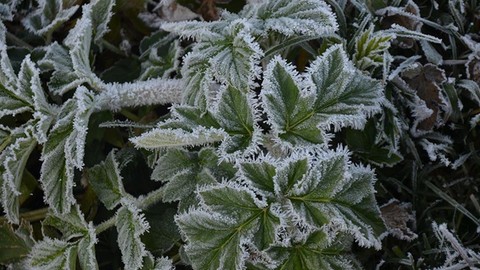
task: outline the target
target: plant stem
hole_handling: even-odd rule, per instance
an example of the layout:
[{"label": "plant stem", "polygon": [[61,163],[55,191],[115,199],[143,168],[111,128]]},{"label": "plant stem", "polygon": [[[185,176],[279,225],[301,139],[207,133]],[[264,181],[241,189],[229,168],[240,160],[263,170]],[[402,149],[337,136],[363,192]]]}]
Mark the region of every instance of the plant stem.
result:
[{"label": "plant stem", "polygon": [[[144,210],[157,203],[163,198],[165,189],[166,188],[162,187],[158,189],[138,198],[136,204],[140,209]],[[115,216],[114,216],[109,219],[103,222],[96,226],[95,230],[96,234],[99,234],[114,226],[115,224]]]},{"label": "plant stem", "polygon": [[[20,214],[20,218],[22,221],[22,219],[27,221],[32,222],[44,219],[46,217],[49,208],[40,208],[42,209],[31,210],[33,211],[25,212]],[[4,217],[0,217],[0,221],[6,220],[6,218]]]}]

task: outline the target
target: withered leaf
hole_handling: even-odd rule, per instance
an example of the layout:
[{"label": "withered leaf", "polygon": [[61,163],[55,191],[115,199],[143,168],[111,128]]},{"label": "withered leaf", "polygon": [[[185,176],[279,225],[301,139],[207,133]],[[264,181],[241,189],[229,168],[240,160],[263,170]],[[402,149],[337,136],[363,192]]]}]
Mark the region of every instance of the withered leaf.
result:
[{"label": "withered leaf", "polygon": [[409,228],[408,224],[415,221],[415,217],[412,212],[411,204],[407,203],[402,203],[396,199],[392,199],[386,204],[380,207],[381,214],[386,225],[388,229],[388,234],[393,236],[399,239],[404,240],[411,241],[417,238],[417,234],[416,234]]},{"label": "withered leaf", "polygon": [[402,72],[402,77],[405,81],[416,93],[420,99],[424,101],[427,107],[434,112],[427,118],[423,120],[418,124],[417,128],[426,131],[430,131],[437,123],[439,113],[443,100],[440,93],[441,89],[440,87],[442,83],[446,81],[445,71],[430,63],[423,65],[417,63],[415,67]]}]

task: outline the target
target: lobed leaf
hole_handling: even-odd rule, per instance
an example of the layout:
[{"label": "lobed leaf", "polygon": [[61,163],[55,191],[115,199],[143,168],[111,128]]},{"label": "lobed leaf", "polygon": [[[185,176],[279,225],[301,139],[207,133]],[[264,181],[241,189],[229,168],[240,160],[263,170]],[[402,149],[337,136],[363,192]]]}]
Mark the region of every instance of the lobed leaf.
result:
[{"label": "lobed leaf", "polygon": [[311,165],[300,180],[290,190],[286,190],[286,196],[290,199],[295,210],[303,216],[309,224],[319,228],[325,225],[332,226],[353,235],[360,246],[380,248],[381,244],[379,237],[385,229],[374,195],[374,189],[373,185],[376,179],[372,170],[368,168],[347,165],[348,156],[341,152],[329,154]]},{"label": "lobed leaf", "polygon": [[46,237],[41,241],[36,243],[32,250],[30,254],[29,263],[32,269],[47,269],[58,270],[75,269],[76,259],[78,248],[76,244],[67,242],[62,240],[54,239]]},{"label": "lobed leaf", "polygon": [[27,132],[21,132],[17,134],[13,134],[14,140],[2,153],[0,160],[4,162],[0,165],[3,166],[2,174],[0,175],[2,186],[1,198],[2,206],[6,216],[10,222],[17,224],[20,222],[19,211],[20,207],[19,196],[21,195],[20,188],[27,161],[31,153],[37,144],[37,141]]},{"label": "lobed leaf", "polygon": [[112,14],[112,10],[115,4],[115,0],[97,0],[92,3],[91,12],[92,25],[94,33],[94,41],[97,45],[101,45],[102,37],[109,32],[108,26],[108,22],[109,24]]},{"label": "lobed leaf", "polygon": [[337,31],[338,27],[335,16],[328,5],[322,0],[302,0],[298,1],[280,0],[268,0],[252,8],[256,11],[252,14],[247,14],[247,12],[240,13],[240,15],[256,18],[263,20],[263,30],[266,34],[269,31],[274,31],[287,36],[297,35],[316,36],[322,36],[329,35]]},{"label": "lobed leaf", "polygon": [[112,150],[107,157],[105,161],[98,164],[88,170],[88,178],[89,182],[96,194],[99,199],[100,199],[107,209],[111,210],[117,206],[120,202],[122,198],[126,196],[126,193],[123,186],[122,179],[120,172],[119,165],[115,158],[115,152],[116,151]]},{"label": "lobed leaf", "polygon": [[220,161],[213,148],[203,148],[198,153],[190,152],[180,149],[170,149],[158,159],[157,163],[152,175],[152,179],[159,181],[166,182],[165,187],[165,193],[163,200],[167,202],[186,199],[187,197],[192,196],[198,185],[199,186],[216,183],[218,179],[227,178],[231,178],[233,169],[230,164]]},{"label": "lobed leaf", "polygon": [[149,225],[145,220],[143,215],[137,207],[132,202],[125,198],[122,198],[122,207],[117,211],[116,215],[115,224],[117,228],[118,236],[118,243],[122,256],[122,260],[126,269],[141,269],[143,264],[143,258],[146,254],[145,246],[139,237],[149,229]]},{"label": "lobed leaf", "polygon": [[380,105],[383,101],[382,87],[379,83],[364,75],[360,71],[356,70],[341,47],[333,46],[311,64],[303,79],[284,61],[278,58],[274,59],[267,68],[263,85],[262,98],[265,109],[273,129],[273,134],[281,145],[288,147],[313,145],[326,142],[324,131],[333,126],[335,130],[344,127],[351,127],[359,129],[365,125],[367,117],[380,110]]},{"label": "lobed leaf", "polygon": [[37,35],[49,35],[58,28],[64,23],[70,19],[77,10],[79,6],[77,5],[72,6],[68,6],[65,1],[61,0],[38,0],[39,8],[38,6],[37,10],[29,14],[22,22],[26,29]]},{"label": "lobed leaf", "polygon": [[329,244],[328,235],[322,231],[316,231],[309,235],[307,239],[302,243],[298,243],[285,247],[279,246],[273,247],[269,250],[269,254],[275,259],[281,262],[277,269],[289,269],[293,270],[314,269],[362,269],[356,261],[350,256],[345,254],[344,249],[340,248],[330,247]]}]

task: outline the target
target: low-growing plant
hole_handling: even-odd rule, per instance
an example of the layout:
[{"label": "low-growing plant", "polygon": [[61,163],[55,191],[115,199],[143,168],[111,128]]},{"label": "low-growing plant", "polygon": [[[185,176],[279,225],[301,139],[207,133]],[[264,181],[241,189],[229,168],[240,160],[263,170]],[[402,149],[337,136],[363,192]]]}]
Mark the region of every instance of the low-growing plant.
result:
[{"label": "low-growing plant", "polygon": [[[205,1],[25,0],[0,3],[0,196],[4,216],[0,224],[0,263],[12,269],[356,269],[400,265],[414,269],[439,266],[446,270],[480,266],[479,248],[457,238],[479,234],[478,194],[439,187],[446,171],[461,182],[478,183],[477,123],[479,119],[478,52],[474,26],[467,24],[478,10],[476,2],[443,1],[431,10],[430,18],[423,18],[418,4],[412,1],[347,1],[321,0]],[[444,201],[461,213],[452,232],[444,223],[452,219],[449,214],[436,216],[431,213]],[[469,54],[459,55],[457,43],[462,43]],[[444,3],[452,23],[443,22]],[[443,59],[440,49],[452,55],[452,59]],[[472,201],[465,206],[456,200],[467,198]],[[469,219],[468,224],[460,225],[462,217]]]}]

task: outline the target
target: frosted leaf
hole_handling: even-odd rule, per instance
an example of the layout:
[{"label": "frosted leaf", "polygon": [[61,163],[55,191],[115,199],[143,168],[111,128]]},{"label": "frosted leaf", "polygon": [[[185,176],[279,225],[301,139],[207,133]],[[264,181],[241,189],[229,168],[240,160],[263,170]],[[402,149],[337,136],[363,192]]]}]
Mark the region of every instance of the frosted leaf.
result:
[{"label": "frosted leaf", "polygon": [[[44,149],[42,157],[43,161],[41,171],[40,181],[45,195],[45,200],[56,213],[66,213],[70,210],[70,206],[75,202],[72,189],[74,185],[73,180],[73,167],[68,164],[67,163],[63,149],[65,145],[66,134],[57,129],[58,130],[53,130],[49,137],[49,139],[44,146]],[[45,148],[54,148],[46,152]]]},{"label": "frosted leaf", "polygon": [[292,243],[292,246],[274,246],[268,250],[269,254],[276,260],[281,262],[278,269],[302,270],[307,269],[362,269],[359,263],[355,260],[353,256],[346,254],[344,247],[338,247],[330,245],[329,237],[324,231],[316,231],[309,235],[303,243]]},{"label": "frosted leaf", "polygon": [[269,197],[273,196],[275,187],[274,186],[274,182],[273,178],[276,173],[276,169],[274,165],[267,162],[263,162],[242,162],[238,165],[240,165],[240,170],[242,177],[246,179],[252,186],[260,190],[268,192]]},{"label": "frosted leaf", "polygon": [[43,90],[40,78],[39,71],[30,59],[30,55],[27,55],[23,61],[19,74],[17,84],[17,89],[23,90],[25,99],[28,99],[34,112],[33,116],[36,121],[34,133],[35,138],[37,139],[39,143],[44,143],[46,140],[48,131],[52,125],[58,111],[58,107],[49,103]]},{"label": "frosted leaf", "polygon": [[156,149],[170,147],[176,147],[200,145],[211,143],[224,140],[227,136],[227,135],[222,129],[206,128],[200,126],[200,127],[194,129],[190,132],[179,129],[154,129],[139,136],[130,139],[131,142],[137,147],[149,149]]},{"label": "frosted leaf", "polygon": [[193,145],[199,145],[221,141],[220,152],[225,153],[225,158],[233,158],[236,156],[246,156],[256,151],[260,138],[260,129],[255,123],[258,113],[255,108],[251,108],[256,104],[252,97],[232,87],[227,87],[222,89],[217,98],[217,102],[206,112],[191,106],[177,106],[173,108],[172,118],[160,124],[158,128],[152,130],[132,139],[136,146],[151,149],[165,147],[175,147]]},{"label": "frosted leaf", "polygon": [[82,86],[76,90],[74,97],[75,105],[75,114],[73,118],[72,129],[66,140],[65,151],[65,156],[70,165],[73,165],[75,168],[82,169],[84,164],[83,160],[85,148],[85,143],[87,134],[90,115],[95,111],[96,105],[93,92],[92,92]]},{"label": "frosted leaf", "polygon": [[180,149],[169,149],[159,158],[152,174],[151,178],[158,181],[166,182],[165,187],[165,193],[163,200],[167,202],[186,199],[187,197],[192,196],[197,187],[216,183],[218,179],[226,178],[229,179],[233,177],[233,167],[229,164],[225,162],[220,162],[213,148],[204,148],[198,152],[190,152]]},{"label": "frosted leaf", "polygon": [[0,47],[0,85],[2,88],[0,91],[0,118],[6,115],[14,115],[28,111],[33,111],[33,96],[31,84],[32,76],[38,76],[38,70],[33,67],[33,63],[30,61],[28,56],[22,63],[18,77],[14,72],[7,54],[6,47]]},{"label": "frosted leaf", "polygon": [[252,238],[248,240],[255,244],[261,250],[268,248],[275,241],[277,228],[280,224],[280,220],[276,213],[275,214],[266,202],[258,200],[255,193],[250,190],[234,184],[223,184],[197,191],[199,196],[208,209],[223,216],[232,218],[242,227],[251,226]]},{"label": "frosted leaf", "polygon": [[201,210],[193,210],[187,213],[177,216],[176,221],[180,228],[182,233],[186,236],[188,243],[186,250],[189,259],[195,269],[243,269],[247,255],[243,244],[255,239],[263,248],[267,247],[274,241],[275,229],[279,223],[278,219],[264,203],[256,199],[252,191],[233,184],[226,184],[203,189],[198,191],[203,203],[212,213]]},{"label": "frosted leaf", "polygon": [[262,98],[266,112],[269,117],[268,121],[272,126],[273,134],[281,145],[289,147],[325,143],[324,131],[332,126],[337,130],[343,127],[349,127],[360,129],[364,127],[367,118],[380,110],[380,105],[383,101],[383,90],[380,83],[364,75],[354,68],[341,47],[333,46],[313,62],[302,79],[294,70],[292,66],[278,58],[273,59],[267,68],[263,85]]},{"label": "frosted leaf", "polygon": [[149,253],[145,256],[144,260],[144,264],[142,268],[140,269],[145,270],[174,270],[175,268],[172,263],[171,259],[167,257],[155,258]]},{"label": "frosted leaf", "polygon": [[80,210],[79,205],[75,204],[75,205],[71,207],[70,211],[64,214],[59,214],[49,213],[42,223],[42,226],[50,226],[55,228],[62,233],[62,239],[68,241],[89,234],[89,226],[85,220],[83,214]]},{"label": "frosted leaf", "polygon": [[91,15],[94,34],[94,41],[97,45],[101,44],[102,37],[109,31],[108,24],[111,18],[112,14],[112,10],[115,4],[115,0],[97,0],[92,3],[92,13]]},{"label": "frosted leaf", "polygon": [[75,269],[76,260],[77,254],[77,246],[75,243],[71,243],[57,239],[53,239],[46,237],[41,241],[36,243],[32,250],[30,254],[29,262],[31,269],[38,270],[46,269],[57,270]]},{"label": "frosted leaf", "polygon": [[475,102],[479,107],[480,105],[480,87],[476,82],[472,80],[468,80],[464,79],[465,80],[461,80],[456,84],[460,87],[468,91],[470,99]]},{"label": "frosted leaf", "polygon": [[[11,263],[16,262],[20,264],[25,264],[26,258],[31,249],[35,243],[32,235],[33,231],[31,224],[23,219],[19,226],[15,226],[17,229],[12,228],[15,227],[3,219],[0,223],[0,229],[1,241],[2,245],[0,249],[1,253],[1,257],[3,264]],[[19,269],[14,267],[10,268],[3,268],[8,269],[16,270]],[[24,267],[20,269],[24,269],[26,270],[30,268]]]},{"label": "frosted leaf", "polygon": [[73,205],[71,211],[65,214],[57,215],[50,212],[42,223],[42,226],[49,226],[53,227],[62,233],[62,239],[66,241],[76,240],[71,244],[75,244],[78,246],[77,250],[80,266],[84,269],[98,269],[98,267],[95,255],[95,244],[97,241],[95,229],[92,223],[87,223],[84,218],[83,214],[80,210],[79,205]]},{"label": "frosted leaf", "polygon": [[433,127],[438,126],[442,124],[440,113],[447,105],[447,104],[442,94],[442,85],[446,80],[445,71],[430,63],[423,65],[417,63],[410,68],[402,72],[402,76],[407,84],[412,89],[415,96],[411,104],[413,115],[415,119],[411,131],[414,136],[417,136],[427,131],[431,131]]},{"label": "frosted leaf", "polygon": [[39,7],[33,12],[28,15],[22,22],[26,29],[37,35],[49,35],[65,22],[69,20],[72,15],[76,12],[79,6],[78,5],[70,6],[62,0],[38,0]]},{"label": "frosted leaf", "polygon": [[[241,245],[241,231],[237,229],[237,224],[231,220],[221,216],[212,214],[202,211],[193,211],[186,214],[181,214],[176,217],[176,221],[182,233],[186,236],[188,243],[185,250],[192,265],[195,269],[215,270],[219,269],[232,270],[242,269],[246,255]],[[238,228],[243,229],[239,225]]]},{"label": "frosted leaf", "polygon": [[70,55],[74,72],[78,78],[85,78],[92,87],[96,89],[103,86],[103,82],[94,74],[90,66],[90,62],[89,57],[92,39],[93,24],[92,19],[92,4],[82,5],[82,17],[77,22],[74,28],[72,28],[67,36],[64,40],[65,45],[70,48]]},{"label": "frosted leaf", "polygon": [[[296,35],[319,36],[323,36],[331,34],[338,30],[336,19],[329,6],[323,0],[302,0],[298,1],[280,0],[269,0],[253,8],[257,11],[252,18],[264,20],[264,32],[271,30],[275,31],[287,36]],[[241,16],[246,14],[239,13]]]},{"label": "frosted leaf", "polygon": [[394,36],[391,34],[384,34],[381,32],[374,32],[374,28],[373,23],[369,28],[362,33],[355,41],[355,53],[353,56],[353,62],[355,63],[356,67],[362,70],[366,70],[371,67],[375,67],[383,65],[384,55],[390,46],[390,41]]},{"label": "frosted leaf", "polygon": [[21,195],[20,188],[26,163],[31,153],[37,144],[37,141],[27,132],[23,132],[16,134],[12,134],[13,141],[6,149],[2,151],[2,155],[0,167],[0,172],[3,172],[0,176],[2,185],[1,199],[1,203],[6,216],[10,222],[17,224],[20,222],[19,213],[19,196]]},{"label": "frosted leaf", "polygon": [[132,202],[125,198],[123,198],[121,202],[123,206],[117,211],[115,224],[117,228],[118,235],[118,239],[117,239],[122,256],[122,261],[124,264],[126,269],[131,269],[133,270],[142,268],[143,262],[143,258],[146,254],[145,246],[139,237],[149,229],[149,225],[140,211]]},{"label": "frosted leaf", "polygon": [[19,1],[17,0],[12,0],[10,1],[2,1],[2,3],[0,3],[0,21],[9,21],[13,20],[13,14],[16,10],[16,6],[18,5]]},{"label": "frosted leaf", "polygon": [[[325,225],[353,235],[360,246],[381,248],[380,235],[385,229],[383,221],[380,216],[380,212],[375,200],[373,185],[376,179],[371,169],[347,164],[348,158],[345,152],[337,150],[337,152],[329,152],[305,166],[294,175],[279,171],[276,182],[295,183],[286,186],[282,191],[291,202],[295,210],[311,225],[319,228]],[[280,178],[287,178],[292,180],[284,180]]]},{"label": "frosted leaf", "polygon": [[106,160],[100,163],[89,169],[88,168],[87,174],[88,180],[98,198],[100,199],[107,209],[111,210],[119,204],[121,199],[126,196],[126,193],[123,186],[122,179],[120,172],[119,165],[115,158],[115,151],[112,150],[107,157]]},{"label": "frosted leaf", "polygon": [[186,85],[182,98],[183,103],[194,106],[199,106],[206,107],[206,103],[210,100],[211,85],[213,84],[213,77],[208,60],[209,59],[198,53],[190,52],[184,57],[184,61],[181,73],[185,77]]},{"label": "frosted leaf", "polygon": [[392,235],[398,239],[405,240],[411,242],[419,236],[408,227],[408,223],[412,222],[415,226],[415,217],[412,211],[412,205],[409,203],[400,203],[397,199],[392,199],[384,205],[380,206],[382,217],[388,230],[383,236]]},{"label": "frosted leaf", "polygon": [[213,41],[212,47],[212,39],[205,43],[200,43],[197,45],[198,53],[211,56],[209,61],[212,71],[213,76],[221,82],[227,83],[232,86],[238,89],[246,92],[254,85],[253,81],[259,77],[260,71],[258,66],[260,62],[260,57],[264,54],[259,45],[255,42],[253,37],[248,33],[248,29],[245,29],[244,22],[240,22],[237,24],[232,24],[228,30],[228,36]]},{"label": "frosted leaf", "polygon": [[[187,91],[184,96],[184,101],[189,101],[188,104],[197,105],[203,100],[210,101],[209,88],[209,84],[212,78],[219,82],[226,83],[240,90],[247,92],[251,87],[255,86],[254,80],[260,76],[260,67],[259,69],[260,58],[263,54],[262,50],[251,34],[248,22],[246,20],[238,19],[230,22],[223,21],[208,23],[193,22],[183,23],[174,23],[164,26],[165,30],[181,34],[187,33],[187,37],[195,37],[198,41],[191,53],[186,56],[184,60],[184,65],[182,69],[182,74],[187,80]],[[193,29],[191,34],[188,29]]]},{"label": "frosted leaf", "polygon": [[222,20],[210,22],[189,21],[185,21],[168,23],[163,24],[162,27],[163,30],[177,34],[182,38],[193,38],[198,40],[202,40],[206,41],[210,39],[216,39],[221,38],[221,32],[229,26],[230,22]]},{"label": "frosted leaf", "polygon": [[38,62],[40,66],[44,69],[48,70],[52,69],[54,70],[50,79],[48,83],[48,87],[51,92],[58,95],[61,95],[72,89],[73,89],[82,84],[88,82],[88,78],[84,77],[80,77],[76,75],[74,69],[71,57],[68,50],[61,45],[55,42],[48,46],[46,52],[45,56]]},{"label": "frosted leaf", "polygon": [[73,172],[74,168],[83,169],[83,158],[89,118],[95,108],[95,104],[93,98],[93,93],[84,87],[79,87],[75,93],[74,97],[64,103],[53,127],[44,146],[42,155],[43,163],[41,169],[40,181],[44,190],[46,202],[51,206],[55,213],[65,213],[69,211],[70,205],[74,203],[72,190],[73,184]]},{"label": "frosted leaf", "polygon": [[140,45],[141,53],[140,59],[142,60],[141,66],[142,70],[138,80],[145,80],[151,78],[162,78],[167,79],[173,72],[178,71],[180,64],[179,60],[183,51],[179,40],[175,39],[173,35],[166,35],[162,32],[158,32],[149,37],[145,38]]},{"label": "frosted leaf", "polygon": [[88,233],[84,235],[82,239],[78,243],[78,255],[79,263],[82,269],[90,269],[95,270],[99,269],[95,254],[95,245],[97,242],[96,234],[95,233],[95,229],[92,223],[88,223]]}]

